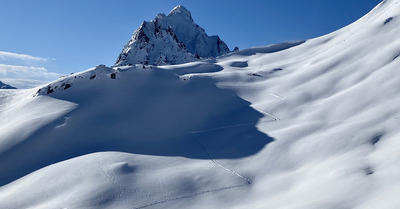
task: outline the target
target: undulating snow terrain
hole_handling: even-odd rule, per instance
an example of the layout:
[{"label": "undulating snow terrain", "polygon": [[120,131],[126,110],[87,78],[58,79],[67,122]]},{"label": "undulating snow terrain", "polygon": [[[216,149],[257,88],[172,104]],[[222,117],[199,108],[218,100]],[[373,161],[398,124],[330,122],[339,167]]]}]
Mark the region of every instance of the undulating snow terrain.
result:
[{"label": "undulating snow terrain", "polygon": [[178,65],[156,66],[128,63],[111,67],[100,65],[82,72],[66,76],[39,88],[24,90],[0,90],[0,208],[248,208],[323,209],[340,208],[374,209],[378,208],[399,209],[400,175],[400,76],[396,76],[400,68],[400,0],[385,0],[358,21],[340,30],[316,39],[252,48],[230,53],[216,58]]}]

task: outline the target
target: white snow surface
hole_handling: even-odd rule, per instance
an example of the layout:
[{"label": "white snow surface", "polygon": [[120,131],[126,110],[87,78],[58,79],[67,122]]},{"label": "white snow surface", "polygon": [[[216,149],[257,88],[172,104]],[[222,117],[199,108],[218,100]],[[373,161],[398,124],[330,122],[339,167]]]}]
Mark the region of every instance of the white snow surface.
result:
[{"label": "white snow surface", "polygon": [[397,209],[400,205],[397,195],[400,191],[400,128],[400,76],[397,76],[400,66],[400,39],[399,0],[386,0],[377,6],[368,14],[349,26],[325,36],[310,40],[252,48],[235,52],[210,60],[161,67],[137,65],[111,68],[101,65],[77,74],[69,75],[42,87],[28,90],[0,90],[0,208],[228,208],[270,208],[301,209],[342,208],[371,209],[376,208]]},{"label": "white snow surface", "polygon": [[168,15],[162,14],[158,14],[155,19],[149,22],[144,21],[138,29],[133,34],[129,42],[124,47],[115,64],[117,66],[123,66],[136,64],[165,65],[172,65],[186,63],[201,59],[209,58],[219,56],[230,52],[228,46],[217,36],[208,36],[203,28],[202,28],[193,21],[191,14],[185,7],[179,5],[172,10]]}]

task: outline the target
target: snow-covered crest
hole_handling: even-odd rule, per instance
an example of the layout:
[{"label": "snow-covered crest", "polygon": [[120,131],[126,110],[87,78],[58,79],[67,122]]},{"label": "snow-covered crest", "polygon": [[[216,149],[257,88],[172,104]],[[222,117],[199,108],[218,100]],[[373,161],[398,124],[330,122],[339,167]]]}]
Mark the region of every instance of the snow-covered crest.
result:
[{"label": "snow-covered crest", "polygon": [[172,10],[168,15],[162,14],[158,14],[155,19],[149,22],[144,21],[139,28],[135,31],[130,40],[125,46],[114,65],[118,66],[137,64],[164,65],[185,63],[201,59],[219,56],[230,52],[228,46],[217,36],[208,36],[203,28],[202,28],[193,21],[191,14],[185,7],[179,5]]},{"label": "snow-covered crest", "polygon": [[179,15],[183,18],[185,18],[189,20],[189,21],[193,21],[193,19],[191,15],[191,12],[184,7],[185,6],[179,5],[177,6],[170,11],[169,16],[175,15]]}]

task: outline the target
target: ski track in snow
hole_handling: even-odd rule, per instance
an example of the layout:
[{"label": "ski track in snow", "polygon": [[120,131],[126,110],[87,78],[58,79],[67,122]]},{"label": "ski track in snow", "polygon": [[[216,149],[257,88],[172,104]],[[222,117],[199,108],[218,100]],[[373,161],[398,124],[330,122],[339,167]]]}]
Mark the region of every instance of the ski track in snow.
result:
[{"label": "ski track in snow", "polygon": [[[264,91],[268,94],[273,97],[277,98],[282,101],[285,101],[284,97],[281,96],[271,92],[267,91]],[[223,87],[233,88],[237,88],[237,86],[228,84],[218,84],[218,86]],[[240,87],[242,88],[246,88],[245,86]],[[257,91],[259,91],[258,88]],[[252,89],[251,86],[250,88]],[[246,87],[248,88],[250,87]]]},{"label": "ski track in snow", "polygon": [[253,123],[245,123],[241,124],[234,125],[228,126],[226,126],[215,128],[203,130],[195,131],[191,132],[191,134],[202,133],[212,131],[218,130],[231,128],[245,126],[253,125]]},{"label": "ski track in snow", "polygon": [[195,134],[210,131],[239,126],[250,125],[248,124],[240,124],[232,126],[217,128],[207,130],[190,132],[194,135],[194,138],[200,145],[204,150],[211,161],[216,165],[244,180],[246,183],[242,184],[223,187],[215,189],[205,190],[204,190],[197,192],[190,193],[182,196],[164,200],[156,201],[137,207],[132,208],[134,209],[140,209],[152,206],[169,202],[197,196],[213,192],[217,192],[236,188],[250,185],[252,182],[250,179],[242,175],[236,171],[229,168],[221,164],[213,158],[206,147]]},{"label": "ski track in snow", "polygon": [[286,100],[282,97],[273,93],[267,91],[268,94],[279,99],[283,101],[284,101]]},{"label": "ski track in snow", "polygon": [[240,187],[247,186],[244,184],[240,184],[242,185],[229,186],[216,189],[206,190],[201,191],[188,194],[183,196],[170,199],[157,201],[147,204],[137,207],[131,208],[134,209],[140,209],[152,206],[169,202],[183,199],[188,198],[194,197],[199,195],[208,194],[206,193],[217,192],[232,189]]},{"label": "ski track in snow", "polygon": [[[235,185],[218,188],[217,189],[203,190],[198,192],[194,192],[186,195],[169,199],[151,202],[147,204],[132,208],[133,209],[139,209],[146,208],[152,206],[169,202],[197,196],[213,192],[217,192],[236,188],[250,185],[252,182],[250,179],[242,175],[238,172],[223,165],[213,158],[206,147],[196,135],[198,133],[202,133],[217,130],[236,127],[251,125],[255,125],[252,123],[243,123],[245,124],[240,124],[229,126],[220,127],[206,130],[196,131],[191,132],[192,135],[194,135],[194,138],[204,150],[208,157],[214,164],[223,169],[231,173],[244,180],[246,182],[243,184]],[[261,121],[261,123],[264,122],[274,122],[272,121]],[[275,119],[276,122],[276,117],[271,116]]]},{"label": "ski track in snow", "polygon": [[212,162],[218,166],[231,173],[241,178],[246,181],[247,184],[251,184],[252,182],[251,180],[237,172],[237,171],[231,169],[221,164],[213,158],[212,157],[210,153],[209,153],[207,148],[206,147],[195,134],[196,133],[191,133],[194,135],[195,139],[201,146],[205,151]]},{"label": "ski track in snow", "polygon": [[[196,131],[192,131],[191,134],[202,133],[212,131],[218,130],[231,128],[245,126],[256,125],[253,123],[242,123],[244,124],[239,124],[227,126],[225,126],[209,129]],[[274,122],[280,120],[280,119],[269,113],[263,111],[259,111],[273,118],[273,120],[266,120],[260,121],[257,123],[267,123]]]}]

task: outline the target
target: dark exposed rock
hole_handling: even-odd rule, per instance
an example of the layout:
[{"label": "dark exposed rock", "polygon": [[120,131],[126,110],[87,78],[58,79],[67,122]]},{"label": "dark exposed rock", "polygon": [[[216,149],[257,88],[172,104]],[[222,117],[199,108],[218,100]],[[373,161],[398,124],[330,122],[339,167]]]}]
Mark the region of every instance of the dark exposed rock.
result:
[{"label": "dark exposed rock", "polygon": [[72,84],[65,84],[64,90],[68,89],[68,88],[72,87]]},{"label": "dark exposed rock", "polygon": [[378,143],[381,139],[383,135],[384,134],[379,133],[381,134],[378,134],[371,139],[370,142],[373,146],[374,145]]},{"label": "dark exposed rock", "polygon": [[393,20],[393,17],[390,17],[386,19],[384,23],[385,26],[387,24]]},{"label": "dark exposed rock", "polygon": [[254,73],[250,73],[247,75],[251,76],[262,77],[260,74]]},{"label": "dark exposed rock", "polygon": [[366,167],[364,170],[364,171],[366,175],[370,175],[374,174],[374,172],[372,168],[370,167]]},{"label": "dark exposed rock", "polygon": [[50,94],[54,92],[54,89],[50,86],[48,86],[47,89],[47,93],[45,94]]}]

